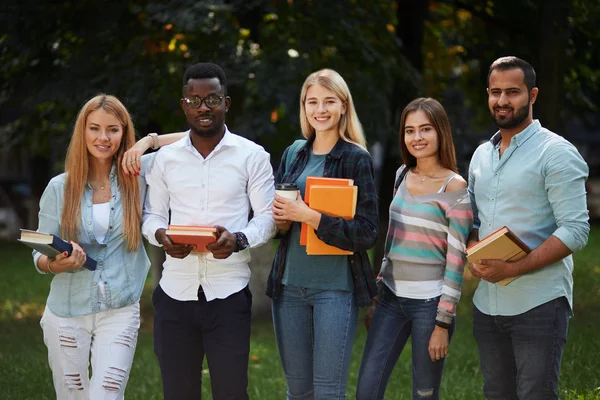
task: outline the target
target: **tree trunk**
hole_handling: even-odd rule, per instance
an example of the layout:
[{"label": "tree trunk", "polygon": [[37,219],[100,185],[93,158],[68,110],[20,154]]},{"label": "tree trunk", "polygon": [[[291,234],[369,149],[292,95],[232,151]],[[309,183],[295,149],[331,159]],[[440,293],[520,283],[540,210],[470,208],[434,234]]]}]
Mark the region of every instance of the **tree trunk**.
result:
[{"label": "tree trunk", "polygon": [[[402,48],[400,56],[409,61],[416,71],[422,74],[424,66],[422,50],[424,35],[424,23],[428,15],[428,0],[398,0],[396,12],[398,23],[396,34],[402,42]],[[373,265],[377,273],[379,270],[384,253],[385,241],[388,227],[389,215],[389,206],[392,200],[393,186],[395,177],[395,173],[401,162],[399,155],[398,132],[396,128],[392,134],[387,136],[383,144],[384,152],[384,158],[381,177],[377,180],[382,183],[379,187],[379,237],[374,249]],[[398,121],[398,116],[404,106],[419,94],[407,89],[402,81],[398,81],[394,89],[391,104],[391,115]]]},{"label": "tree trunk", "polygon": [[537,65],[534,65],[537,73],[537,85],[540,90],[534,109],[534,116],[539,119],[543,126],[558,133],[562,133],[563,129],[562,113],[564,102],[564,76],[566,69],[566,50],[568,34],[567,29],[568,24],[567,19],[570,8],[570,2],[566,0],[543,1],[538,0],[539,18],[539,45]]}]

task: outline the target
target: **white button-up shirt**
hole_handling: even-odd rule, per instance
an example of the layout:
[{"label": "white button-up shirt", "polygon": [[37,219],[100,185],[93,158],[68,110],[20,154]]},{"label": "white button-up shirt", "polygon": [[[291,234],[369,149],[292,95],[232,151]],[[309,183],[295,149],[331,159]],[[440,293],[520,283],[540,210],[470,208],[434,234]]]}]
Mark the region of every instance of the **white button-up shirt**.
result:
[{"label": "white button-up shirt", "polygon": [[[271,239],[276,231],[271,209],[274,196],[274,179],[269,155],[262,147],[247,139],[232,133],[226,128],[225,135],[212,152],[205,158],[193,146],[189,135],[170,145],[162,148],[156,154],[154,163],[146,177],[148,188],[143,214],[142,234],[154,245],[160,245],[155,238],[155,232],[161,228],[169,228],[169,209],[171,213],[171,225],[221,225],[231,232],[242,231],[246,236],[250,247],[260,246]],[[197,292],[201,284],[208,301],[218,298],[224,298],[243,289],[249,283],[250,273],[249,265],[250,253],[248,248],[221,260],[215,259],[211,253],[192,253],[182,260],[167,255],[160,284],[165,293],[174,299],[182,301],[198,300]],[[251,209],[254,215],[249,222],[249,216]]]}]

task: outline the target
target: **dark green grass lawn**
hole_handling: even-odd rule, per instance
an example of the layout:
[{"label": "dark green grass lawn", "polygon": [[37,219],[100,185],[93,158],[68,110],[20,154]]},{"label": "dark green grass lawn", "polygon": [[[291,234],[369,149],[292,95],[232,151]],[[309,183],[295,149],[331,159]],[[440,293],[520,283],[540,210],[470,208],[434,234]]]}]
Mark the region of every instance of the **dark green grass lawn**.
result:
[{"label": "dark green grass lawn", "polygon": [[[0,242],[2,259],[2,278],[0,282],[0,400],[54,399],[50,370],[47,364],[47,355],[39,323],[49,288],[49,277],[37,274],[33,268],[28,248],[17,243]],[[560,386],[562,399],[600,399],[600,284],[600,230],[593,230],[587,248],[575,255],[575,316],[570,323],[568,341],[563,359]],[[451,345],[442,386],[442,399],[482,399],[482,380],[479,370],[476,346],[471,333],[471,298],[476,282],[468,280],[459,308],[458,326]],[[250,383],[249,390],[251,398],[260,400],[285,399],[285,383],[279,361],[270,319],[253,323],[249,377]],[[134,362],[126,394],[126,399],[163,399],[159,370],[154,354],[151,328],[152,308],[150,300],[151,287],[147,286],[142,299],[143,320]],[[410,399],[410,347],[406,348],[395,369],[386,393],[386,399]],[[347,393],[349,399],[354,398],[360,360],[366,336],[364,328],[359,326],[354,346]],[[204,399],[211,399],[208,371],[204,371]]]}]

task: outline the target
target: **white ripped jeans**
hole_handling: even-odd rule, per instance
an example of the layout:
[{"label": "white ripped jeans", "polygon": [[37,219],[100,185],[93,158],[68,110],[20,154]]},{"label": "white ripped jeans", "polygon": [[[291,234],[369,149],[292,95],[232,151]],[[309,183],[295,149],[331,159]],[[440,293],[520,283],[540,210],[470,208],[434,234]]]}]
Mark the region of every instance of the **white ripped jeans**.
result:
[{"label": "white ripped jeans", "polygon": [[[137,342],[138,331],[140,324],[140,309],[139,302],[122,308],[103,311],[89,315],[63,318],[56,315],[46,307],[40,323],[44,334],[44,341],[48,349],[48,358],[52,373],[57,399],[82,400],[113,399],[123,399],[126,385],[128,380]],[[91,355],[92,377],[89,379],[90,349]]]}]

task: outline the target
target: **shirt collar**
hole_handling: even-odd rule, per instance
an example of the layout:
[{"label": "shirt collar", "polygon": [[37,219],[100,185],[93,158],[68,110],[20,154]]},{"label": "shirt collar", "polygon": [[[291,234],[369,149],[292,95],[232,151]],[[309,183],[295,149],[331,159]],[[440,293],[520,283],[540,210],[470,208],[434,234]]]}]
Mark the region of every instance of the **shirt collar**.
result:
[{"label": "shirt collar", "polygon": [[[511,143],[514,142],[518,146],[519,146],[531,137],[535,133],[541,129],[541,124],[538,119],[534,119],[531,124],[527,126],[527,127],[517,134],[511,139]],[[490,142],[494,147],[498,146],[501,140],[501,134],[499,130],[491,137]]]},{"label": "shirt collar", "polygon": [[[228,129],[227,125],[224,125],[225,129],[225,132],[223,137],[210,154],[212,155],[220,150],[224,146],[233,146],[237,144],[235,137]],[[185,145],[189,150],[193,152],[197,152],[191,141],[191,128],[187,133],[185,140]]]}]

